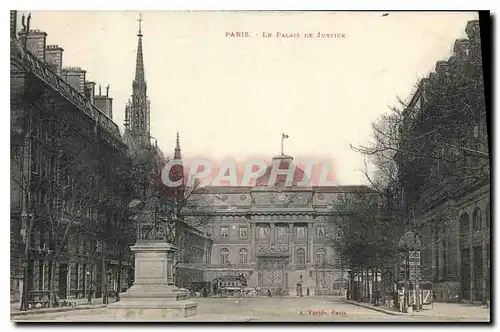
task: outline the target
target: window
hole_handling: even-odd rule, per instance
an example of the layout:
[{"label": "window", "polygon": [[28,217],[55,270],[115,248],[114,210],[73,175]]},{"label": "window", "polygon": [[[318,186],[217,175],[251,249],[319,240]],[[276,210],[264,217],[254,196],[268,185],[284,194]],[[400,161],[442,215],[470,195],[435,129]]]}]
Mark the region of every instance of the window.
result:
[{"label": "window", "polygon": [[325,230],[324,226],[318,226],[317,229],[317,233],[316,237],[319,239],[321,239],[325,237]]},{"label": "window", "polygon": [[242,239],[247,239],[248,237],[248,227],[244,226],[240,226],[239,231],[239,237]]},{"label": "window", "polygon": [[481,222],[481,212],[479,208],[477,208],[474,210],[473,217],[473,229],[475,232],[480,231],[482,227]]},{"label": "window", "polygon": [[264,239],[269,237],[269,227],[265,226],[259,226],[258,231],[259,229],[258,235],[259,239]]},{"label": "window", "polygon": [[285,240],[286,238],[286,227],[280,226],[279,226],[276,228],[277,232],[277,239],[280,240]]},{"label": "window", "polygon": [[306,237],[306,231],[304,226],[300,226],[295,228],[296,230],[296,239],[305,239]]},{"label": "window", "polygon": [[229,264],[229,250],[225,248],[224,248],[220,250],[221,258],[221,264]]},{"label": "window", "polygon": [[298,248],[296,252],[296,265],[305,265],[305,250],[301,248]]},{"label": "window", "polygon": [[248,253],[247,249],[243,248],[241,249],[240,250],[239,256],[240,260],[240,264],[247,264],[248,254]]},{"label": "window", "polygon": [[443,255],[444,259],[443,260],[443,277],[446,278],[448,274],[448,267],[449,265],[447,264],[448,258],[447,244],[447,240],[444,236],[442,240]]},{"label": "window", "polygon": [[222,227],[221,228],[221,237],[224,238],[229,238],[229,227],[225,226],[224,226]]},{"label": "window", "polygon": [[316,264],[321,265],[325,263],[325,253],[324,249],[318,249],[316,253]]},{"label": "window", "polygon": [[485,227],[485,228],[489,229],[490,227],[490,210],[488,210],[492,207],[490,207],[490,203],[488,202],[487,208],[486,210]]},{"label": "window", "polygon": [[478,138],[479,136],[479,126],[477,125],[475,125],[473,129],[473,134],[474,138]]}]

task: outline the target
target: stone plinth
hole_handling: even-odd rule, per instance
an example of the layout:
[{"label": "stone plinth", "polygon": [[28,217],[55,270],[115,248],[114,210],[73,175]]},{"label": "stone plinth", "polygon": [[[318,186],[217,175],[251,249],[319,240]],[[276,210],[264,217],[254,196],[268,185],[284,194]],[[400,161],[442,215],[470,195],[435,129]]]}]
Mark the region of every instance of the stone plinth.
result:
[{"label": "stone plinth", "polygon": [[120,296],[121,301],[108,305],[107,309],[111,315],[118,319],[125,320],[144,320],[159,321],[174,317],[188,317],[197,314],[197,303],[192,301],[187,300],[187,294],[174,286],[173,279],[173,261],[174,255],[177,250],[174,246],[166,242],[152,241],[143,241],[130,248],[135,254],[135,280],[134,284],[127,292]]}]

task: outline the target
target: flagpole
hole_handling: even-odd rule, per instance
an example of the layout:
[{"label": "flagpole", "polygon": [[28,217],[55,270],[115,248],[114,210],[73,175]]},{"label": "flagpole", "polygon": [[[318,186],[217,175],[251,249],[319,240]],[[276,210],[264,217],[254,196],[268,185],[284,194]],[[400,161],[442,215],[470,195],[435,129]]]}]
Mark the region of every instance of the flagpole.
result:
[{"label": "flagpole", "polygon": [[281,155],[284,155],[284,150],[283,152],[284,148],[284,134],[282,134],[281,147]]}]

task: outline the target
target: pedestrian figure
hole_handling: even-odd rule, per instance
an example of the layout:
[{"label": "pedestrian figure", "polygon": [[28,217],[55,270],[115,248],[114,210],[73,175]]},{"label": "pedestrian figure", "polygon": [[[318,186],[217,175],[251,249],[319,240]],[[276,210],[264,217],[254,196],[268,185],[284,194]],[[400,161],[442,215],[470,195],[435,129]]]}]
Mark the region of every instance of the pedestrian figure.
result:
[{"label": "pedestrian figure", "polygon": [[306,290],[307,297],[308,296],[310,295],[310,291],[308,287]]},{"label": "pedestrian figure", "polygon": [[271,298],[272,296],[272,294],[270,290],[268,288],[268,293],[267,291],[268,295],[268,298]]},{"label": "pedestrian figure", "polygon": [[403,312],[404,306],[404,301],[405,291],[404,287],[401,287],[398,291],[398,297],[399,311],[402,312]]}]

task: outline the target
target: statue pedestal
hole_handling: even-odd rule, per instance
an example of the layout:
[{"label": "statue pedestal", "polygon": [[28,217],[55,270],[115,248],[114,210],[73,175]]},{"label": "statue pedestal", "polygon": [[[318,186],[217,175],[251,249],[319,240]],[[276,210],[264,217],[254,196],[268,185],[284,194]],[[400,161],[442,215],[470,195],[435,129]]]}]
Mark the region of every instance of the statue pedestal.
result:
[{"label": "statue pedestal", "polygon": [[179,289],[173,285],[173,261],[174,255],[177,250],[174,246],[166,242],[152,241],[144,241],[137,244],[130,248],[135,254],[135,281],[133,286],[127,290],[127,292],[120,296],[120,301],[107,306],[108,311],[114,318],[122,320],[137,320],[160,321],[166,318],[179,317],[185,317],[196,315],[197,311],[197,303],[192,301],[187,300],[187,294],[179,291]]}]

